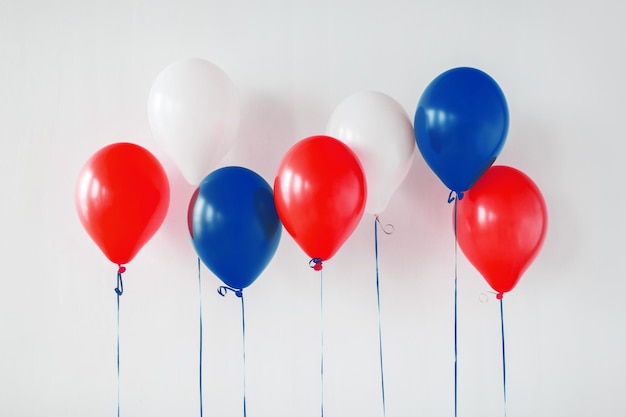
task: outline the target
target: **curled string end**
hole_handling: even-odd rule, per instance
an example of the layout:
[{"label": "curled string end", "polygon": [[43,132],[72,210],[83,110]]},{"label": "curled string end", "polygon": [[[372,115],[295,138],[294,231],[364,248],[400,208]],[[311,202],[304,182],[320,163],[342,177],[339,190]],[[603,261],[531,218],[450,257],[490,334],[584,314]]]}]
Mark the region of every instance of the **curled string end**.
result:
[{"label": "curled string end", "polygon": [[489,295],[487,294],[491,294],[495,295],[495,298],[502,301],[504,293],[502,292],[486,291],[488,292],[484,292],[479,295],[479,301],[482,303],[487,303],[489,300]]},{"label": "curled string end", "polygon": [[125,266],[119,265],[118,264],[117,279],[117,286],[115,289],[116,294],[120,297],[123,293],[123,284],[122,275],[126,270]]},{"label": "curled string end", "polygon": [[389,223],[384,225],[382,224],[378,215],[375,215],[375,220],[378,225],[381,229],[386,235],[391,235],[395,230],[393,224],[389,224]]},{"label": "curled string end", "polygon": [[237,297],[242,298],[243,294],[243,290],[241,289],[237,289],[227,286],[222,286],[218,287],[217,292],[218,294],[224,297],[228,292],[229,291],[233,292]]},{"label": "curled string end", "polygon": [[312,258],[309,262],[309,267],[316,271],[321,271],[323,267],[322,265],[323,263],[321,258]]}]

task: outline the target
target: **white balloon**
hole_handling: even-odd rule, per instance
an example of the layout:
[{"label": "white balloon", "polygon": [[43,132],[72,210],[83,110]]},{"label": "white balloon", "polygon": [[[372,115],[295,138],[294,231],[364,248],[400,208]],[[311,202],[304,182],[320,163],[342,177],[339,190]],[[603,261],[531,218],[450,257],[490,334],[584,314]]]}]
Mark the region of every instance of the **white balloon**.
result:
[{"label": "white balloon", "polygon": [[152,86],[148,100],[148,119],[153,136],[160,143],[170,155],[187,181],[193,185],[197,185],[215,168],[234,144],[239,126],[241,114],[239,99],[235,86],[227,75],[213,63],[199,58],[191,58],[174,62],[161,71]]},{"label": "white balloon", "polygon": [[417,151],[413,126],[406,112],[398,102],[384,93],[373,91],[367,91],[354,94],[346,98],[336,107],[327,124],[326,134],[340,140],[350,147],[360,160],[365,173],[367,184],[367,199],[365,211],[371,214],[378,215],[385,209],[393,194],[404,180],[410,168]]}]

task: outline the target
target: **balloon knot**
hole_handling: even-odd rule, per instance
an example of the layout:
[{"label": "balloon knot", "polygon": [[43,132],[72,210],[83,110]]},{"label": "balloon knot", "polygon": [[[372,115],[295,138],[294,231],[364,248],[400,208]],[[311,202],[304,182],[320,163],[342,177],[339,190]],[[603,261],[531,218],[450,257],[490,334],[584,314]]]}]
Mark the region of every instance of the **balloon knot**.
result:
[{"label": "balloon knot", "polygon": [[499,300],[502,300],[503,298],[503,294],[504,293],[500,292],[496,294],[496,298]]},{"label": "balloon knot", "polygon": [[462,200],[464,196],[464,193],[462,192],[451,191],[448,197],[448,203],[451,203],[455,201],[456,200]]},{"label": "balloon knot", "polygon": [[314,258],[309,261],[309,265],[313,270],[317,271],[321,271],[323,267],[321,258]]},{"label": "balloon knot", "polygon": [[126,272],[126,267],[121,265],[117,265],[119,266],[118,271],[119,274],[121,274],[125,272]]}]

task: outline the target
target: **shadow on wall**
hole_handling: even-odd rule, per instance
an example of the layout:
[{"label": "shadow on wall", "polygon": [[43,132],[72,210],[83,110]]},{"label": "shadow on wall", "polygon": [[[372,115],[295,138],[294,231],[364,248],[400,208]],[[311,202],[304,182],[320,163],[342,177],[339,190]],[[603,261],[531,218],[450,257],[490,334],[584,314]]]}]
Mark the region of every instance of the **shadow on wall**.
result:
[{"label": "shadow on wall", "polygon": [[405,180],[393,196],[387,208],[380,216],[381,222],[394,224],[393,240],[399,240],[395,243],[394,258],[408,260],[423,257],[423,262],[429,262],[434,258],[447,257],[451,253],[452,247],[448,244],[453,238],[453,225],[452,221],[453,207],[448,201],[449,190],[441,182],[426,163],[418,150],[411,168]]},{"label": "shadow on wall", "polygon": [[[574,171],[564,170],[563,165],[554,163],[559,160],[559,144],[564,141],[575,143],[575,140],[568,138],[559,138],[560,132],[542,119],[523,119],[518,121],[510,133],[503,151],[496,164],[507,165],[522,170],[534,180],[544,196],[548,210],[548,230],[542,250],[535,262],[549,267],[555,271],[563,272],[563,266],[568,264],[565,260],[584,255],[585,251],[584,242],[589,241],[589,236],[585,236],[581,227],[583,223],[583,212],[576,213],[578,195],[567,193],[565,189],[556,187],[556,184],[576,181],[576,176],[585,177],[585,167]],[[566,180],[560,181],[559,176],[567,176]]]},{"label": "shadow on wall", "polygon": [[193,194],[197,187],[187,182],[181,172],[165,150],[158,143],[152,146],[155,150],[155,154],[159,159],[167,172],[170,185],[170,203],[167,215],[158,234],[162,234],[165,242],[168,253],[175,258],[181,258],[186,259],[190,257],[196,257],[195,252],[191,243],[187,219],[188,206]]},{"label": "shadow on wall", "polygon": [[242,117],[237,139],[234,145],[221,163],[223,166],[232,165],[242,166],[254,171],[260,175],[273,187],[274,179],[280,163],[287,150],[299,139],[296,134],[294,105],[276,96],[260,92],[253,92],[250,96],[242,98]]}]

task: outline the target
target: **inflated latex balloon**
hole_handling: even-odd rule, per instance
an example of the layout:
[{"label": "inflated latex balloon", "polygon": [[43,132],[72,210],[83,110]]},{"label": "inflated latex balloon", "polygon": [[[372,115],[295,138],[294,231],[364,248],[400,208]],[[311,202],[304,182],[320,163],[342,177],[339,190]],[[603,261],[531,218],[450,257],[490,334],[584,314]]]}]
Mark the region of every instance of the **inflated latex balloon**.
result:
[{"label": "inflated latex balloon", "polygon": [[449,70],[440,75],[429,84],[421,96],[417,108],[414,121],[415,139],[419,150],[430,168],[451,191],[461,193],[469,189],[494,162],[504,146],[509,126],[509,114],[506,99],[498,84],[487,74],[477,69],[464,67]]},{"label": "inflated latex balloon", "polygon": [[492,166],[458,202],[456,230],[459,245],[463,253],[501,298],[503,293],[510,291],[515,287],[522,275],[539,253],[544,241],[548,225],[546,204],[538,187],[527,175],[517,169],[506,166]]},{"label": "inflated latex balloon", "polygon": [[197,58],[178,60],[163,69],[154,82],[150,91],[148,101],[148,121],[155,140],[162,144],[185,178],[191,185],[198,185],[207,174],[214,170],[235,142],[240,121],[240,104],[235,86],[223,70],[211,62]]},{"label": "inflated latex balloon", "polygon": [[256,280],[272,259],[279,244],[282,228],[274,203],[273,192],[269,184],[258,174],[246,168],[235,166],[229,166],[213,171],[201,183],[198,190],[191,199],[193,245],[198,255],[205,265],[225,284],[236,289],[246,288]]},{"label": "inflated latex balloon", "polygon": [[286,230],[310,258],[322,261],[330,259],[340,248],[353,232],[363,215],[367,196],[366,178],[358,158],[349,147],[337,139],[328,136],[320,135],[302,139],[289,149],[282,159],[274,183],[274,196],[277,212]]},{"label": "inflated latex balloon", "polygon": [[393,194],[404,180],[410,168],[417,151],[412,123],[403,107],[391,97],[383,93],[374,91],[367,91],[354,94],[346,98],[336,107],[327,125],[326,133],[330,136],[342,141],[352,149],[361,162],[367,180],[367,199],[365,211],[371,214],[380,214],[387,206]]},{"label": "inflated latex balloon", "polygon": [[161,226],[169,207],[170,191],[168,178],[158,159],[141,146],[130,143],[115,143],[100,149],[86,162],[79,174],[75,190],[75,204],[79,219],[87,232],[109,260],[119,265],[129,263],[144,245],[148,242]]}]

